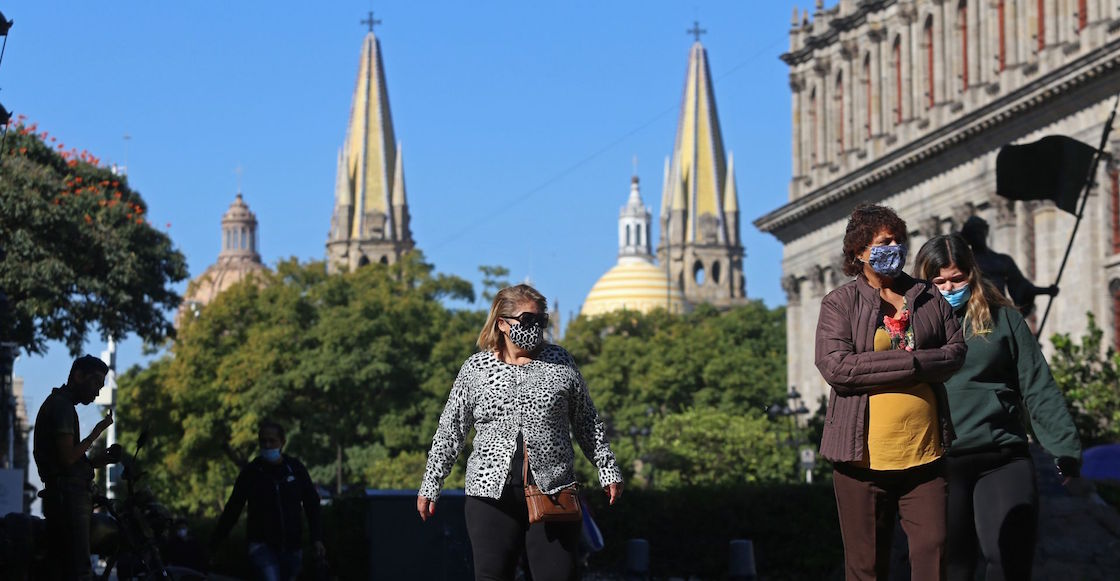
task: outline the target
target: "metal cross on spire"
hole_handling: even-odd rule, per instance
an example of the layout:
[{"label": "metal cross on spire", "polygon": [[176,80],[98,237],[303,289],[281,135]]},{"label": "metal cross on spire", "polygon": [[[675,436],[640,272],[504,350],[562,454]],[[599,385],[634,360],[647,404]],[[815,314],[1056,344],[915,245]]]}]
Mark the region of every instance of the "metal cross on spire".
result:
[{"label": "metal cross on spire", "polygon": [[360,24],[367,25],[370,33],[374,31],[374,26],[381,24],[381,22],[379,19],[375,19],[373,15],[373,11],[372,10],[368,12],[368,17],[360,21]]},{"label": "metal cross on spire", "polygon": [[236,174],[237,186],[237,194],[240,195],[242,194],[242,181],[243,169],[240,163],[234,168],[234,173]]},{"label": "metal cross on spire", "polygon": [[695,35],[695,39],[698,43],[700,40],[700,36],[707,33],[707,29],[700,29],[698,21],[694,21],[694,26],[690,29],[686,30],[687,34]]}]

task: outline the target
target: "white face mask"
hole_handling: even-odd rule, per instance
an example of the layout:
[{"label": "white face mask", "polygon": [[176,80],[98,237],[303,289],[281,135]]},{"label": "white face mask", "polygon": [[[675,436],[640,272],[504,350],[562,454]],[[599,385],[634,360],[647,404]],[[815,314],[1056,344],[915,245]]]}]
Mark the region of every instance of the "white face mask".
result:
[{"label": "white face mask", "polygon": [[262,448],[260,451],[260,457],[267,462],[274,463],[280,462],[281,458],[281,453],[279,448]]}]

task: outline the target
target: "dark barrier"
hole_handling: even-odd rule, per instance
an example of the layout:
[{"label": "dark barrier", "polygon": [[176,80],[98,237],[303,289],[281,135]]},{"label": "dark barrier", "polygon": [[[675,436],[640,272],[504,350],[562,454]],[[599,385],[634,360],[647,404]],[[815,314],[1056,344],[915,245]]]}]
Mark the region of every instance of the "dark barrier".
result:
[{"label": "dark barrier", "polygon": [[464,520],[464,495],[462,490],[447,490],[441,494],[435,514],[426,522],[421,521],[416,510],[416,490],[368,490],[365,498],[361,499],[365,514],[365,527],[368,551],[368,577],[371,581],[411,579],[473,580],[473,569],[471,551]]}]

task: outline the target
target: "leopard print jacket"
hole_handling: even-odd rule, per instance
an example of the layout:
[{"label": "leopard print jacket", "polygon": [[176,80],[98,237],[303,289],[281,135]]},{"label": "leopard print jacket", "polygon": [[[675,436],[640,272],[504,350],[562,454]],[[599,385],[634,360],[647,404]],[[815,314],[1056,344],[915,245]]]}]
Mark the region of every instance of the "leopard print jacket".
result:
[{"label": "leopard print jacket", "polygon": [[463,364],[453,385],[433,439],[419,495],[435,500],[464,446],[472,425],[477,430],[467,465],[465,491],[467,495],[500,499],[511,470],[521,468],[510,466],[517,447],[518,434],[522,433],[529,456],[532,477],[543,492],[551,494],[575,482],[572,436],[597,468],[602,486],[623,481],[606,436],[606,427],[593,406],[586,384],[571,355],[559,345],[546,344],[535,360],[523,366],[507,364],[490,351],[477,352]]}]

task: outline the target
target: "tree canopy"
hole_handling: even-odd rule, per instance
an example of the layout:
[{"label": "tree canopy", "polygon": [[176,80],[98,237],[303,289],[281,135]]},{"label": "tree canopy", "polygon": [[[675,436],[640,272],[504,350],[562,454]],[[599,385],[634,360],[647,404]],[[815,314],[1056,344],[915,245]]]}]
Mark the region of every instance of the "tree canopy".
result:
[{"label": "tree canopy", "polygon": [[170,285],[188,277],[184,256],[174,248],[168,235],[149,224],[147,205],[138,193],[130,188],[126,176],[117,175],[89,153],[75,151],[21,120],[8,133],[6,147],[0,158],[0,256],[0,288],[8,297],[8,312],[0,320],[0,336],[35,354],[44,351],[47,340],[63,340],[73,354],[79,352],[89,331],[96,326],[103,337],[122,337],[133,332],[149,343],[158,342],[174,332],[165,313],[179,306],[181,299]]},{"label": "tree canopy", "polygon": [[441,298],[473,300],[473,288],[461,279],[435,274],[419,253],[412,253],[395,266],[373,264],[349,273],[328,276],[324,263],[281,262],[275,270],[234,285],[184,323],[170,354],[146,370],[132,369],[119,379],[122,428],[134,434],[146,426],[160,452],[163,492],[180,508],[198,512],[216,511],[240,467],[256,453],[256,426],[266,418],[287,426],[288,451],[304,460],[316,481],[363,485],[372,482],[395,486],[417,486],[419,476],[391,466],[396,460],[414,468],[427,447],[459,364],[470,354],[481,321],[475,312],[452,312],[441,305]]},{"label": "tree canopy", "polygon": [[[351,272],[328,276],[324,264],[288,261],[228,289],[184,323],[169,354],[145,369],[134,368],[120,378],[120,421],[126,445],[146,425],[159,462],[153,483],[176,508],[196,513],[216,513],[241,466],[256,453],[256,427],[263,418],[278,421],[289,429],[287,451],[303,459],[317,482],[366,487],[414,489],[419,483],[437,421],[460,365],[473,351],[486,311],[448,309],[444,300],[474,300],[470,284],[456,277],[436,274],[416,251],[394,265],[372,264]],[[794,454],[775,434],[785,435],[761,411],[785,395],[784,311],[754,302],[724,313],[704,306],[686,316],[621,312],[572,322],[562,343],[579,361],[596,405],[609,424],[613,448],[635,484],[671,487],[692,483],[721,484],[729,481],[768,482],[794,478]],[[462,486],[465,456],[446,485]],[[586,482],[595,482],[586,459],[578,461]]]}]

